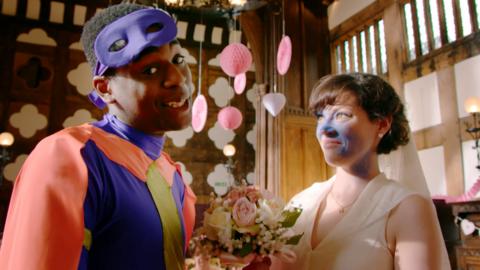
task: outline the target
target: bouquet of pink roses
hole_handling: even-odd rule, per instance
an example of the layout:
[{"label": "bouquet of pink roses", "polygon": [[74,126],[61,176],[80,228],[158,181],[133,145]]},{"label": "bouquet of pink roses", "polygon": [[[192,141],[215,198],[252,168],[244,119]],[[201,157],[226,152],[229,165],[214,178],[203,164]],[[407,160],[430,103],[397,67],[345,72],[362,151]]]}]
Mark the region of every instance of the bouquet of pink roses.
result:
[{"label": "bouquet of pink roses", "polygon": [[198,229],[191,242],[191,249],[198,253],[207,253],[213,257],[220,257],[223,265],[246,265],[258,256],[262,257],[273,254],[279,254],[286,258],[294,259],[294,254],[287,245],[296,245],[299,241],[303,234],[294,235],[291,230],[302,210],[296,206],[285,209],[285,205],[281,199],[275,197],[268,192],[259,190],[252,186],[235,186],[223,197],[213,197],[208,208],[204,214],[203,226]]}]

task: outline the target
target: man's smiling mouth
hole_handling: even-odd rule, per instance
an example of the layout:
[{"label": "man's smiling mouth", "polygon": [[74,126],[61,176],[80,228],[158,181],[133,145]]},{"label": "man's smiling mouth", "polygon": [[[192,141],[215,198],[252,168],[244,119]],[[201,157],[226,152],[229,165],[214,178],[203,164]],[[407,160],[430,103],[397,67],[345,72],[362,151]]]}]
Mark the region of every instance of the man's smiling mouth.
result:
[{"label": "man's smiling mouth", "polygon": [[184,99],[178,102],[171,101],[171,102],[166,103],[166,106],[169,107],[174,108],[178,108],[183,106],[187,100],[188,99]]},{"label": "man's smiling mouth", "polygon": [[164,102],[159,102],[157,103],[159,108],[163,108],[178,109],[188,108],[190,106],[189,103],[189,98],[184,98],[174,101],[173,100]]}]

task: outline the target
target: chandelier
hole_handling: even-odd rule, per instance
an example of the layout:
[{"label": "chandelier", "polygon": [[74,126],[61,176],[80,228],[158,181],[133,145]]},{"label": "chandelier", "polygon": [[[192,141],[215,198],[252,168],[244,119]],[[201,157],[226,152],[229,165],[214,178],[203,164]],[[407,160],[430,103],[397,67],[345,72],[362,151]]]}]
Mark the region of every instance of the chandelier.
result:
[{"label": "chandelier", "polygon": [[205,7],[218,7],[227,9],[242,6],[247,3],[247,0],[165,0],[165,4],[168,6],[179,7],[186,7],[188,6],[200,8]]},{"label": "chandelier", "polygon": [[[218,15],[231,18],[233,16],[245,11],[254,10],[258,9],[268,4],[273,4],[274,10],[278,10],[279,6],[285,6],[279,2],[283,2],[286,0],[108,0],[110,5],[115,2],[135,3],[167,9],[168,11],[179,12],[185,11],[188,13],[193,13],[217,16]],[[320,0],[320,3],[324,6],[329,6],[339,0]]]},{"label": "chandelier", "polygon": [[182,10],[195,11],[195,10],[208,13],[212,13],[225,15],[226,14],[231,16],[232,15],[238,14],[244,11],[253,10],[257,9],[267,4],[268,1],[275,1],[273,0],[124,0],[121,2],[127,2],[166,8],[168,10],[177,11]]}]

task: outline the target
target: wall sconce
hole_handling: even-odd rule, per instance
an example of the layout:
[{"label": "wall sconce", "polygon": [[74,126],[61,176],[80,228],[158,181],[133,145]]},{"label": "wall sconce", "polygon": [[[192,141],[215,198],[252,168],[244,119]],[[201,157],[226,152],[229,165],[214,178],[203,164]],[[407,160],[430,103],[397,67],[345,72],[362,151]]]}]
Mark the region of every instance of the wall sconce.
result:
[{"label": "wall sconce", "polygon": [[3,172],[5,164],[10,160],[10,157],[8,152],[7,149],[9,147],[13,144],[14,140],[14,138],[12,134],[8,132],[2,132],[4,133],[0,133],[0,146],[1,150],[0,159],[0,187],[3,181]]},{"label": "wall sconce", "polygon": [[223,149],[223,153],[227,158],[227,164],[226,162],[225,167],[227,170],[228,174],[232,176],[235,184],[237,184],[237,182],[233,174],[233,171],[235,167],[235,165],[232,157],[235,155],[236,151],[236,149],[234,145],[230,144],[226,144]]},{"label": "wall sconce", "polygon": [[477,164],[476,168],[480,170],[480,148],[479,144],[480,136],[480,127],[478,121],[478,117],[480,114],[480,98],[472,97],[470,97],[466,99],[464,104],[466,112],[470,113],[472,115],[473,119],[473,125],[471,125],[467,122],[465,122],[466,128],[467,126],[466,131],[468,132],[475,142],[473,149],[475,149],[477,154]]}]

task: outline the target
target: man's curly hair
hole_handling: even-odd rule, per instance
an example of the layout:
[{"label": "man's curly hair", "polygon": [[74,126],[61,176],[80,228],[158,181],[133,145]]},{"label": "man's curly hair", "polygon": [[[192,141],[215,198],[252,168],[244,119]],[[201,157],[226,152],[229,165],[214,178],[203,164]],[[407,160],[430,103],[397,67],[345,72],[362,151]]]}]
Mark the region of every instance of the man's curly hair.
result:
[{"label": "man's curly hair", "polygon": [[108,25],[114,21],[120,18],[137,10],[148,8],[148,6],[141,5],[128,3],[121,3],[121,4],[110,6],[94,15],[94,16],[85,23],[81,37],[81,41],[83,46],[85,55],[91,67],[95,68],[97,60],[94,50],[94,44],[98,34]]}]

